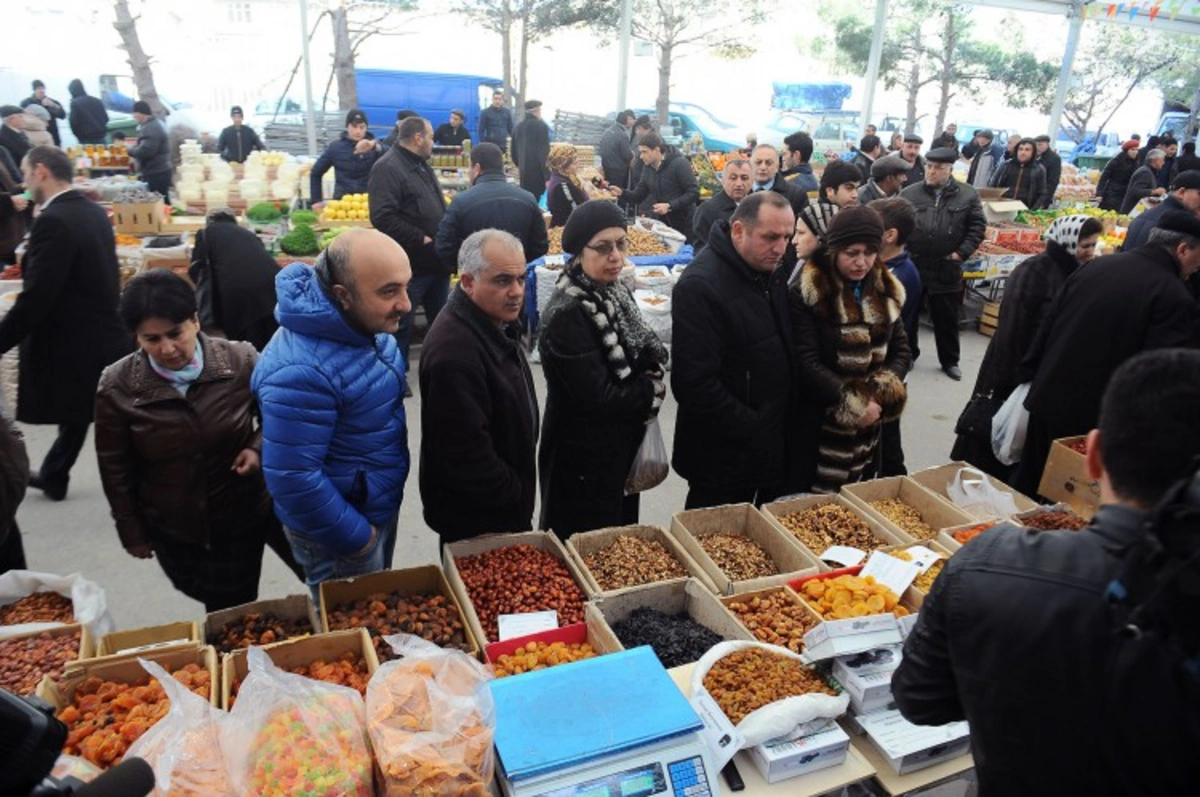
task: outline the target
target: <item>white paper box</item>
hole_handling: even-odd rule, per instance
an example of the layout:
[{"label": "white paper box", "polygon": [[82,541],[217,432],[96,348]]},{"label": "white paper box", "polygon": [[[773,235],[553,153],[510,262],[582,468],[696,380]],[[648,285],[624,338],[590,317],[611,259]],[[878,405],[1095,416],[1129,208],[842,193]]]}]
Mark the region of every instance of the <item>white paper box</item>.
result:
[{"label": "white paper box", "polygon": [[811,661],[819,661],[839,656],[845,656],[887,646],[896,645],[903,641],[896,615],[889,613],[839,620],[824,621],[805,635],[805,654]]},{"label": "white paper box", "polygon": [[849,735],[835,722],[829,721],[820,731],[802,736],[794,734],[749,748],[749,753],[761,775],[768,783],[772,784],[822,769],[841,765],[847,756],[850,743]]},{"label": "white paper box", "polygon": [[885,708],[892,700],[891,678],[902,660],[902,648],[897,645],[836,659],[832,671],[833,677],[842,685],[849,696],[854,713],[863,714]]},{"label": "white paper box", "polygon": [[965,721],[955,722],[940,726],[917,726],[904,719],[898,710],[886,710],[857,717],[857,721],[869,739],[897,774],[903,775],[965,754],[970,749],[969,728]]}]

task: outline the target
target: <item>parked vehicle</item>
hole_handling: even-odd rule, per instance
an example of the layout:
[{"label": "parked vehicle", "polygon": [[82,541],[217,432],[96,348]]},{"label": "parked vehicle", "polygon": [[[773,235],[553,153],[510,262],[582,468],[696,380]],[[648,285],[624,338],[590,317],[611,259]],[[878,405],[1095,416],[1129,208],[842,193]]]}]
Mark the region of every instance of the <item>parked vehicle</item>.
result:
[{"label": "parked vehicle", "polygon": [[[678,145],[684,144],[697,134],[703,139],[705,151],[727,152],[730,150],[745,147],[747,129],[738,127],[715,117],[703,107],[688,102],[678,102],[669,104],[667,127],[661,131],[667,143]],[[654,109],[633,109],[637,115],[645,114],[653,119],[657,115]],[[759,142],[764,141],[760,135]]]},{"label": "parked vehicle", "polygon": [[397,110],[410,109],[429,120],[435,128],[448,120],[451,111],[457,109],[465,111],[467,115],[464,124],[474,139],[478,125],[480,111],[491,103],[493,91],[504,88],[502,79],[483,76],[441,73],[371,69],[356,69],[356,75],[359,106],[368,116],[371,132],[381,139],[387,136],[394,126]]}]

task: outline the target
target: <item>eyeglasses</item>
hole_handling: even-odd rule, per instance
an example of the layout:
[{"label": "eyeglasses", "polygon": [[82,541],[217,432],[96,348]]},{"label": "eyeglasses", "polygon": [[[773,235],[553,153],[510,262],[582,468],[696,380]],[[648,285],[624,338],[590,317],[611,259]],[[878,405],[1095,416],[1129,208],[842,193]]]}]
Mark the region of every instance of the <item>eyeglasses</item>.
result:
[{"label": "eyeglasses", "polygon": [[615,249],[622,253],[627,252],[629,244],[628,238],[622,238],[615,241],[603,241],[594,245],[590,244],[585,245],[585,248],[592,250],[602,257],[607,257],[611,255]]}]

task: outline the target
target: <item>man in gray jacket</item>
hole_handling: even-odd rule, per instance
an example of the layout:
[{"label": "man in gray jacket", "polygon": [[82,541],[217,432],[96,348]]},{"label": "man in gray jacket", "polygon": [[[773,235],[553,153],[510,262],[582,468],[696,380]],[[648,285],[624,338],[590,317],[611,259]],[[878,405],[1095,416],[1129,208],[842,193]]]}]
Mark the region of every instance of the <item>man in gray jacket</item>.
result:
[{"label": "man in gray jacket", "polygon": [[172,182],[172,169],[168,134],[162,122],[154,116],[147,101],[140,100],[134,103],[132,114],[139,125],[137,143],[127,151],[129,156],[137,161],[141,178],[146,182],[149,189],[162,195],[165,201],[169,202],[169,195]]},{"label": "man in gray jacket", "polygon": [[616,115],[615,123],[607,129],[600,139],[598,147],[604,179],[609,183],[623,189],[629,188],[629,179],[630,165],[633,158],[633,150],[630,143],[631,132],[636,117],[631,110],[623,110]]}]

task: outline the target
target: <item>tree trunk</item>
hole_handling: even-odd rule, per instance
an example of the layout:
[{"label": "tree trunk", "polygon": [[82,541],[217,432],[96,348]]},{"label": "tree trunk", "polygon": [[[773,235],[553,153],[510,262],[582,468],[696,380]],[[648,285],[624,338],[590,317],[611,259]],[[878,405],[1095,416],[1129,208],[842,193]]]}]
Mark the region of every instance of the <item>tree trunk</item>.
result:
[{"label": "tree trunk", "polygon": [[357,87],[354,69],[355,59],[349,31],[347,7],[343,4],[331,10],[331,21],[333,28],[334,50],[334,71],[337,83],[339,107],[343,111],[358,107]]},{"label": "tree trunk", "polygon": [[659,81],[658,92],[655,105],[658,123],[660,128],[667,124],[669,116],[670,90],[670,84],[673,54],[673,46],[668,43],[660,45],[659,52]]},{"label": "tree trunk", "polygon": [[906,119],[904,132],[906,136],[911,135],[915,132],[915,126],[917,115],[918,96],[921,87],[920,70],[920,63],[914,58],[910,68],[909,78],[907,87]]},{"label": "tree trunk", "polygon": [[949,102],[951,98],[954,51],[957,45],[957,33],[955,22],[954,10],[951,6],[945,12],[945,24],[943,36],[943,44],[941,64],[939,105],[936,118],[935,129],[939,135],[943,130]]},{"label": "tree trunk", "polygon": [[155,116],[163,119],[171,112],[160,100],[156,90],[150,64],[151,60],[142,48],[136,27],[136,19],[131,15],[127,0],[115,0],[114,6],[116,17],[114,27],[121,37],[123,49],[128,53],[127,62],[132,69],[134,82],[138,93],[138,99],[148,102]]},{"label": "tree trunk", "polygon": [[512,18],[507,1],[504,8],[501,36],[502,40],[503,80],[506,91],[506,98],[510,108],[512,107],[512,100],[516,92],[513,83],[512,56]]},{"label": "tree trunk", "polygon": [[518,71],[519,79],[519,86],[516,98],[517,112],[517,119],[523,119],[525,115],[524,104],[528,97],[528,88],[527,84],[528,70],[529,23],[531,11],[529,0],[523,0],[522,12]]}]

